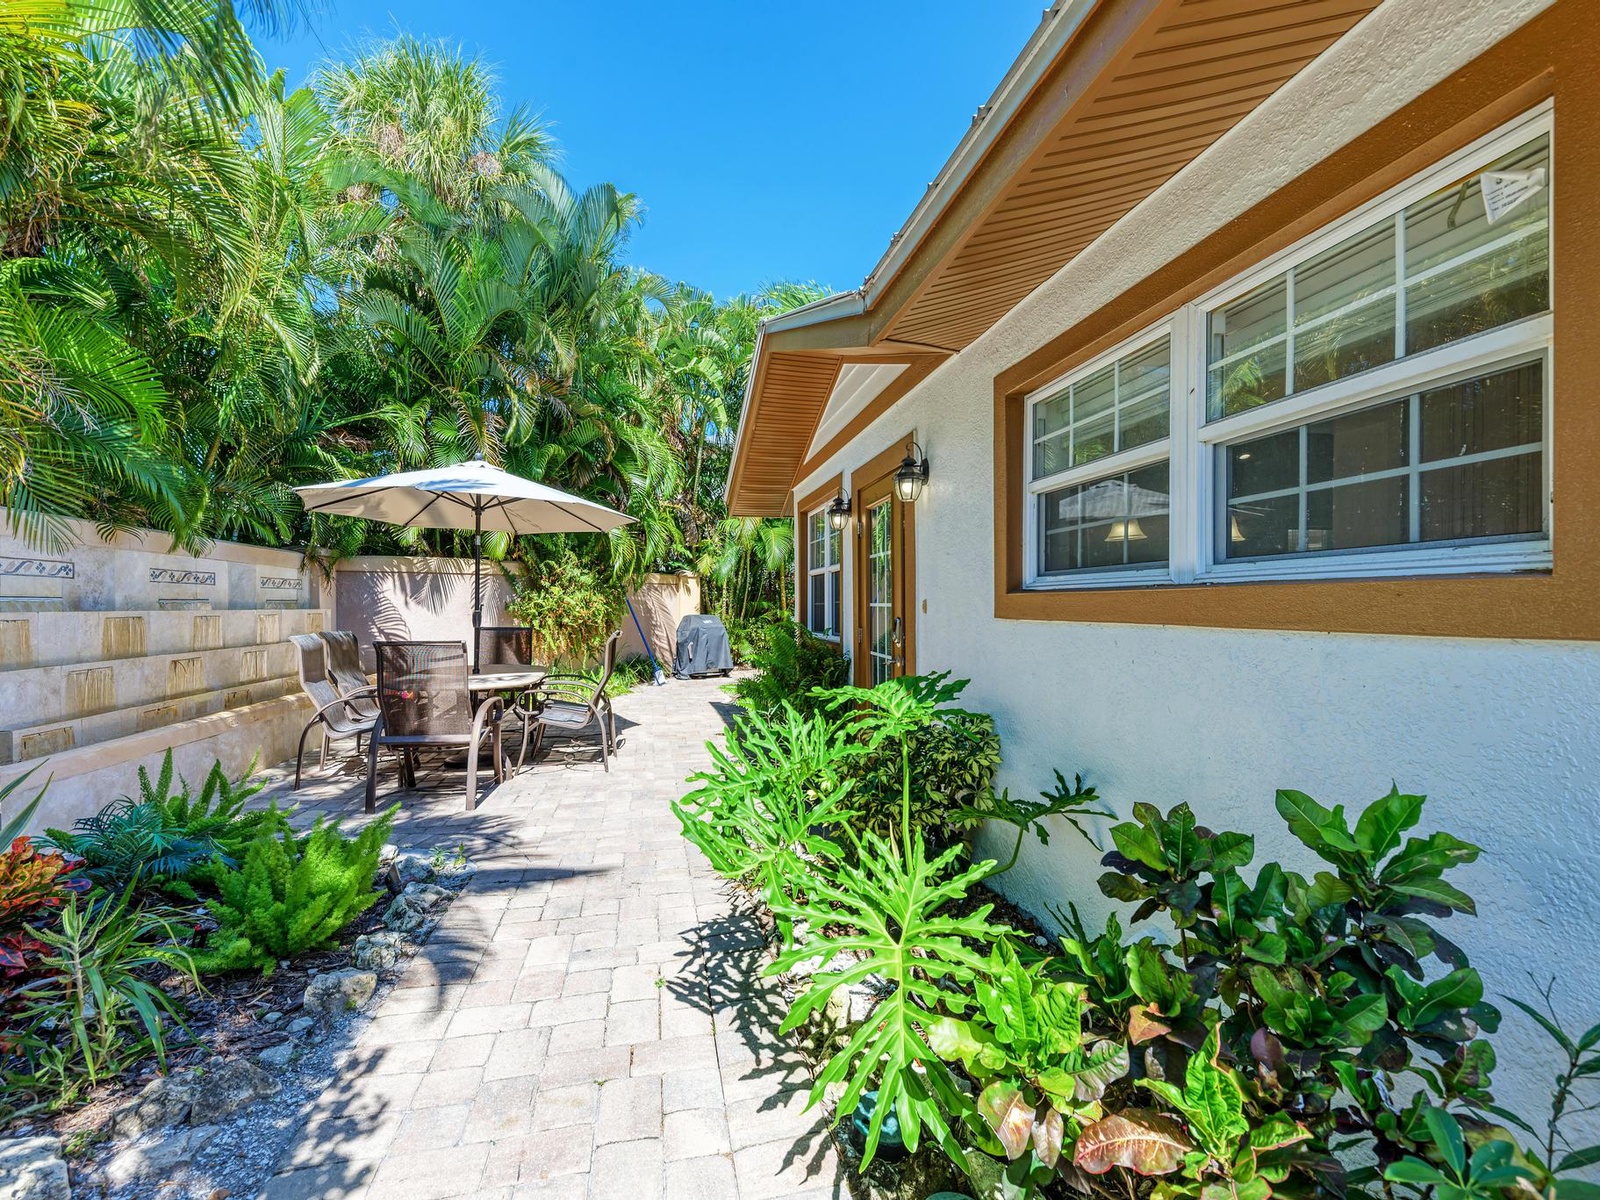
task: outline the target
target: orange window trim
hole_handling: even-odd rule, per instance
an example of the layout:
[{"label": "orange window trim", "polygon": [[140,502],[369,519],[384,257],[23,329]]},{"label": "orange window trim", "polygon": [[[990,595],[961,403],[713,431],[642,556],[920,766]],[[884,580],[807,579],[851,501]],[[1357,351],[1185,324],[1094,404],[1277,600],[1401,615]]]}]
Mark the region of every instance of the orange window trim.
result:
[{"label": "orange window trim", "polygon": [[[808,518],[811,513],[828,503],[841,492],[843,479],[842,474],[837,474],[795,503],[796,554],[795,619],[801,625],[809,629],[807,605],[807,582],[810,568]],[[841,539],[841,570],[844,543]]]},{"label": "orange window trim", "polygon": [[[1600,207],[1591,191],[1600,174],[1600,53],[1579,0],[1563,0],[1498,45],[1196,247],[994,379],[996,618],[1432,636],[1600,640],[1600,412],[1592,382],[1600,377]],[[1022,451],[1026,395],[1553,96],[1554,143],[1561,165],[1553,180],[1554,387],[1552,464],[1558,504],[1553,571],[1511,575],[1181,584],[1071,591],[1024,590],[1022,525],[1025,467]]]},{"label": "orange window trim", "polygon": [[[916,674],[917,625],[915,532],[916,504],[905,505],[896,497],[889,501],[903,517],[902,533],[902,594],[906,600],[902,616],[904,627],[903,674]],[[913,428],[896,440],[875,456],[850,472],[853,496],[881,483],[898,469],[917,437]],[[854,606],[853,624],[861,622],[865,609],[866,570],[856,570],[853,582]],[[852,500],[851,539],[860,547],[864,529],[860,506]],[[864,557],[858,554],[855,560],[859,564]]]}]

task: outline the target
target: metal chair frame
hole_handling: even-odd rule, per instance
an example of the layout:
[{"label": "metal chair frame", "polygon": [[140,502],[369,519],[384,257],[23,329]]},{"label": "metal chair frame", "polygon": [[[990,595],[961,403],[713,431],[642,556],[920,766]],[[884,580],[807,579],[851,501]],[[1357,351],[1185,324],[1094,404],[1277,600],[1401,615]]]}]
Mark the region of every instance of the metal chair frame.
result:
[{"label": "metal chair frame", "polygon": [[[464,642],[376,642],[378,717],[368,744],[369,766],[365,805],[367,813],[376,810],[377,769],[379,748],[393,749],[399,758],[401,787],[415,788],[417,760],[424,751],[466,751],[466,811],[473,811],[477,804],[477,779],[483,734],[489,732],[496,782],[505,780],[505,766],[502,753],[500,719],[504,707],[501,698],[492,695],[473,708],[471,692],[468,688],[469,665]],[[417,724],[421,702],[442,696],[448,699],[458,692],[462,702],[455,712],[472,712],[470,728],[464,731],[427,731],[397,734],[385,730]],[[401,685],[426,670],[457,677],[429,690],[405,690]],[[407,671],[401,657],[408,651],[429,651],[438,657]]]},{"label": "metal chair frame", "polygon": [[378,708],[375,698],[376,689],[361,666],[359,646],[355,634],[349,631],[323,631],[318,635],[326,644],[327,672],[341,694],[352,703],[352,708],[366,716],[376,716]]},{"label": "metal chair frame", "polygon": [[609,755],[615,756],[619,744],[616,735],[614,710],[605,690],[616,666],[618,644],[622,635],[620,629],[608,637],[602,656],[602,670],[598,683],[570,674],[553,674],[546,677],[539,690],[541,705],[538,716],[540,741],[546,729],[555,728],[575,734],[583,732],[593,725],[599,729],[602,766],[609,773]]},{"label": "metal chair frame", "polygon": [[318,770],[326,769],[328,742],[351,737],[356,739],[357,754],[361,752],[361,738],[372,736],[377,714],[364,713],[336,688],[327,670],[327,645],[318,635],[296,634],[287,638],[297,649],[297,667],[301,688],[317,709],[302,730],[297,748],[294,787],[296,791],[301,785],[303,758],[307,739],[314,728],[322,731]]}]

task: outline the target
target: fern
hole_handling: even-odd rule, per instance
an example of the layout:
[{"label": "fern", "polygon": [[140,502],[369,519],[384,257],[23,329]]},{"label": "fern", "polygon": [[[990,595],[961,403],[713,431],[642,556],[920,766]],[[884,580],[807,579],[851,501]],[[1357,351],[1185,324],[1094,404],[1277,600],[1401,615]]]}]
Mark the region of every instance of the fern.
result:
[{"label": "fern", "polygon": [[205,973],[256,968],[268,974],[278,961],[328,946],[346,926],[379,899],[374,884],[380,850],[390,832],[398,804],[352,838],[344,837],[337,822],[325,823],[321,817],[304,838],[297,838],[287,826],[253,841],[238,868],[216,871],[215,880],[221,899],[212,907],[220,926],[210,947],[195,956],[196,966]]},{"label": "fern", "polygon": [[275,806],[246,812],[245,803],[265,786],[254,778],[255,760],[238,780],[230,780],[218,762],[213,764],[197,797],[187,781],[178,776],[175,792],[173,756],[169,749],[154,780],[142,765],[138,770],[139,797],[124,796],[92,815],[75,822],[72,832],[48,828],[43,842],[84,860],[83,873],[92,883],[118,892],[131,885],[153,887],[194,898],[192,883],[211,874],[215,863],[230,868],[253,840],[285,826],[284,813]]}]

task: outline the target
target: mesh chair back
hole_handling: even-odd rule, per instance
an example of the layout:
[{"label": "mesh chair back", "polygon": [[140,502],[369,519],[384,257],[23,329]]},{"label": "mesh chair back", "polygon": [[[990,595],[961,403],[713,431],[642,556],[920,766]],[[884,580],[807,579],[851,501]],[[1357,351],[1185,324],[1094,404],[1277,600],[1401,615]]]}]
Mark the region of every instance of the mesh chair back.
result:
[{"label": "mesh chair back", "polygon": [[359,646],[354,633],[347,631],[324,631],[319,636],[325,642],[327,650],[328,674],[344,692],[361,691],[370,685],[361,664]]},{"label": "mesh chair back", "polygon": [[296,648],[299,680],[302,688],[319,710],[340,700],[340,694],[327,674],[325,645],[320,637],[314,634],[293,634],[288,639]]},{"label": "mesh chair back", "polygon": [[478,635],[478,670],[486,672],[497,666],[511,666],[524,667],[534,665],[532,646],[532,631],[525,627],[486,627],[480,629]]},{"label": "mesh chair back", "polygon": [[616,666],[618,649],[622,633],[620,629],[610,635],[605,645],[602,656],[601,672],[594,693],[595,701],[603,695]]},{"label": "mesh chair back", "polygon": [[377,695],[382,714],[385,738],[471,734],[474,711],[467,685],[469,671],[465,644],[458,642],[376,642],[375,647],[377,666]]}]

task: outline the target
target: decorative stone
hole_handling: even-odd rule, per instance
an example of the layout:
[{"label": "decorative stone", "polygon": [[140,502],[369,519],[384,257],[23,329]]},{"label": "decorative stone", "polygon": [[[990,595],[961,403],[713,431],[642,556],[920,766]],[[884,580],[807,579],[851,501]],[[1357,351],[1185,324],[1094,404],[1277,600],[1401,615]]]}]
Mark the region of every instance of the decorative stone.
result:
[{"label": "decorative stone", "polygon": [[282,1012],[273,1011],[267,1013],[261,1018],[263,1023],[270,1026],[275,1026],[283,1020],[284,1016]]},{"label": "decorative stone", "polygon": [[72,1200],[68,1170],[60,1152],[60,1139],[53,1137],[39,1136],[0,1140],[0,1195],[13,1200]]},{"label": "decorative stone", "polygon": [[361,1008],[374,995],[378,977],[371,970],[345,969],[322,974],[313,979],[306,989],[303,1001],[305,1011],[315,1018],[329,1020],[343,1012]]},{"label": "decorative stone", "polygon": [[432,856],[413,851],[401,851],[389,866],[389,878],[391,890],[402,893],[411,883],[429,883],[433,881],[436,873],[432,860]]},{"label": "decorative stone", "polygon": [[189,1117],[191,1108],[200,1090],[200,1079],[191,1071],[158,1077],[145,1086],[137,1096],[114,1112],[109,1125],[110,1134],[117,1139],[134,1138],[148,1131],[182,1123]]},{"label": "decorative stone", "polygon": [[276,1094],[281,1089],[277,1080],[254,1064],[243,1060],[232,1060],[207,1070],[200,1079],[199,1089],[189,1113],[190,1122],[197,1125],[214,1123],[230,1117],[256,1100]]},{"label": "decorative stone", "polygon": [[437,883],[452,890],[461,890],[477,872],[479,867],[471,860],[461,855],[448,855],[440,866],[436,867],[435,878]]},{"label": "decorative stone", "polygon": [[315,1020],[310,1017],[302,1016],[291,1021],[286,1028],[288,1033],[296,1036],[305,1032],[314,1026]]},{"label": "decorative stone", "polygon": [[142,1179],[153,1179],[165,1182],[176,1172],[187,1166],[200,1151],[213,1140],[220,1131],[215,1125],[205,1125],[172,1134],[150,1143],[130,1146],[111,1159],[105,1170],[106,1179],[114,1187],[123,1187]]},{"label": "decorative stone", "polygon": [[384,914],[383,923],[390,930],[407,933],[421,930],[430,923],[433,910],[454,896],[448,889],[425,883],[412,883],[396,896]]},{"label": "decorative stone", "polygon": [[840,988],[831,993],[823,1009],[827,1020],[835,1026],[850,1027],[858,1026],[869,1017],[880,1001],[884,984],[881,977],[870,976],[846,988]]},{"label": "decorative stone", "polygon": [[262,1051],[257,1056],[258,1060],[263,1066],[274,1069],[281,1069],[286,1067],[299,1055],[299,1049],[293,1041],[285,1041]]},{"label": "decorative stone", "polygon": [[392,969],[400,962],[407,941],[400,933],[388,930],[359,936],[353,948],[353,965],[361,969],[378,971]]}]

